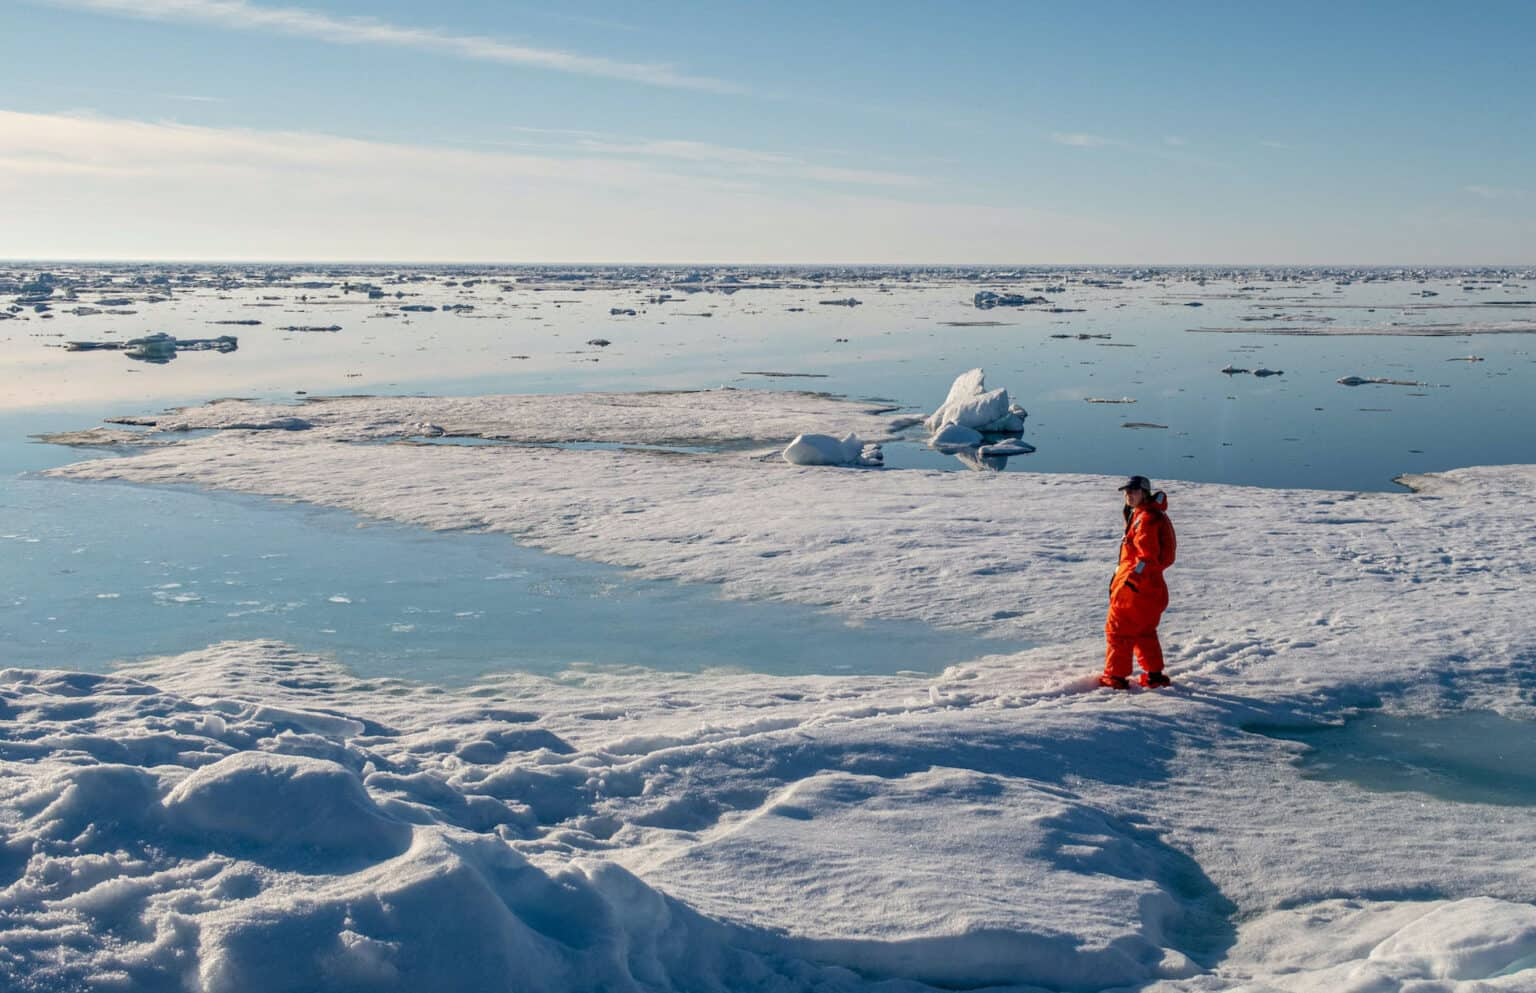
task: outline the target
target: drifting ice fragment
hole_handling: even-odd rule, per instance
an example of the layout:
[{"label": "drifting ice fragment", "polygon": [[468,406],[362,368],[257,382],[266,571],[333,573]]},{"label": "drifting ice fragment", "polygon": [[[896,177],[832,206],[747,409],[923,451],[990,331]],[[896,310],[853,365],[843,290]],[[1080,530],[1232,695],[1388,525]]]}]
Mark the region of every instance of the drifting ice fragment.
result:
[{"label": "drifting ice fragment", "polygon": [[796,437],[784,451],[783,458],[789,463],[802,466],[855,465],[883,465],[883,456],[878,445],[867,446],[853,433],[841,439],[819,434],[803,434]]},{"label": "drifting ice fragment", "polygon": [[954,423],[948,423],[943,426],[931,437],[929,442],[930,446],[937,448],[946,447],[975,447],[981,445],[985,440],[982,434],[975,429]]},{"label": "drifting ice fragment", "polygon": [[988,445],[984,445],[979,448],[977,454],[983,457],[1008,457],[1018,455],[1030,454],[1036,451],[1035,446],[1018,439],[1009,440]]},{"label": "drifting ice fragment", "polygon": [[1380,377],[1363,377],[1352,375],[1340,378],[1336,382],[1341,385],[1356,386],[1369,384],[1382,385],[1415,386],[1424,386],[1428,384],[1416,381],[1403,380]]}]

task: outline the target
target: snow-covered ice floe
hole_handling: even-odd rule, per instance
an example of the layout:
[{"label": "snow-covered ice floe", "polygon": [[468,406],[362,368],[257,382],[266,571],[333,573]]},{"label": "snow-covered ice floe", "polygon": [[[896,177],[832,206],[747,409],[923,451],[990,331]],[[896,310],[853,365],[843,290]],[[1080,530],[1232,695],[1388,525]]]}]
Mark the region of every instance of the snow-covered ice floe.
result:
[{"label": "snow-covered ice floe", "polygon": [[[517,402],[418,400],[396,416],[365,400],[308,405],[309,431],[228,431],[52,471],[61,478],[187,483],[306,500],[431,527],[501,530],[548,549],[636,567],[650,576],[722,582],[728,595],[819,603],[872,624],[888,616],[1018,632],[1041,647],[953,666],[938,677],[791,677],[576,668],[557,677],[499,674],[463,691],[361,676],[274,642],[230,643],[101,675],[10,669],[0,675],[0,987],[45,990],[908,990],[995,987],[1017,990],[1483,991],[1536,989],[1536,860],[1520,857],[1536,829],[1536,808],[1461,803],[1304,777],[1294,760],[1307,746],[1245,728],[1333,724],[1362,707],[1407,715],[1487,708],[1524,723],[1536,718],[1529,509],[1536,467],[1486,467],[1408,478],[1414,493],[1356,494],[1165,482],[1181,541],[1163,633],[1174,691],[1093,692],[1105,593],[1120,532],[1118,480],[1083,475],[824,472],[738,451],[676,456],[629,451],[365,444],[412,422],[516,434]],[[666,439],[719,437],[720,422],[787,424],[802,395],[736,394],[669,411]],[[537,429],[573,439],[622,402],[566,396]],[[857,405],[817,399],[816,422],[879,433]]]}]

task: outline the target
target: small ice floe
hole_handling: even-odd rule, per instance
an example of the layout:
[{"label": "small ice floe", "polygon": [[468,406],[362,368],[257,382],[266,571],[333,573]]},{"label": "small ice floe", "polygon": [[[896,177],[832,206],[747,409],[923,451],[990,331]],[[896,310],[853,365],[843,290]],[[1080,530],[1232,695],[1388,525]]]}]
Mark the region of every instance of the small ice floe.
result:
[{"label": "small ice floe", "polygon": [[978,309],[991,309],[997,307],[1019,307],[1040,304],[1046,304],[1050,302],[1049,298],[1042,296],[1027,297],[1021,294],[1000,294],[993,291],[984,290],[976,293],[973,298],[973,305]]},{"label": "small ice floe", "polygon": [[982,445],[978,448],[977,454],[983,457],[1007,457],[1030,454],[1036,451],[1036,447],[1019,439],[1013,439],[991,444]]},{"label": "small ice floe", "polygon": [[216,351],[224,353],[238,350],[238,339],[233,336],[221,336],[210,339],[179,339],[162,331],[149,335],[120,342],[69,341],[64,344],[65,351],[121,351],[131,359],[158,364],[164,364],[174,359],[179,351]]},{"label": "small ice floe", "polygon": [[439,425],[426,421],[421,421],[406,426],[405,433],[407,437],[429,437],[433,438],[445,436],[446,430]]},{"label": "small ice floe", "polygon": [[855,434],[850,433],[842,439],[820,434],[800,434],[786,448],[783,453],[784,460],[792,464],[802,466],[854,466],[883,467],[883,455],[880,444],[862,442]]},{"label": "small ice floe", "polygon": [[1364,377],[1352,375],[1340,378],[1336,381],[1339,385],[1354,386],[1373,384],[1378,385],[1391,385],[1416,387],[1429,385],[1423,382],[1379,377]]},{"label": "small ice floe", "polygon": [[1085,402],[1097,404],[1133,404],[1137,402],[1136,398],[1122,397],[1117,399],[1111,398],[1085,397]]}]

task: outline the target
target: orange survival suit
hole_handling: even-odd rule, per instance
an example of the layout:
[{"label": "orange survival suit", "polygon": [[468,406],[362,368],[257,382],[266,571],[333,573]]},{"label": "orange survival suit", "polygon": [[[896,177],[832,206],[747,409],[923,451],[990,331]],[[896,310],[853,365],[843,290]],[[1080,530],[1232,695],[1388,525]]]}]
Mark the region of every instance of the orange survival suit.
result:
[{"label": "orange survival suit", "polygon": [[1126,677],[1132,672],[1133,651],[1147,673],[1162,672],[1164,663],[1156,628],[1170,598],[1162,573],[1175,562],[1176,536],[1167,512],[1167,495],[1159,491],[1150,495],[1134,510],[1127,505],[1124,509],[1126,523],[1116,572],[1110,586],[1110,600],[1105,629],[1107,642],[1105,671],[1108,675]]}]

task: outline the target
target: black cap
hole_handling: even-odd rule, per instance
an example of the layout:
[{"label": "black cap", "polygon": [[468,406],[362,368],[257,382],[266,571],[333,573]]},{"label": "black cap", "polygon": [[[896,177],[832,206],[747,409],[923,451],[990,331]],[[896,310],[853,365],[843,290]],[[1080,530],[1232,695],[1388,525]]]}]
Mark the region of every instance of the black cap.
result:
[{"label": "black cap", "polygon": [[1125,491],[1134,489],[1138,489],[1150,494],[1152,491],[1152,486],[1151,482],[1147,477],[1140,475],[1134,475],[1129,477],[1126,483],[1118,488],[1119,491]]}]

